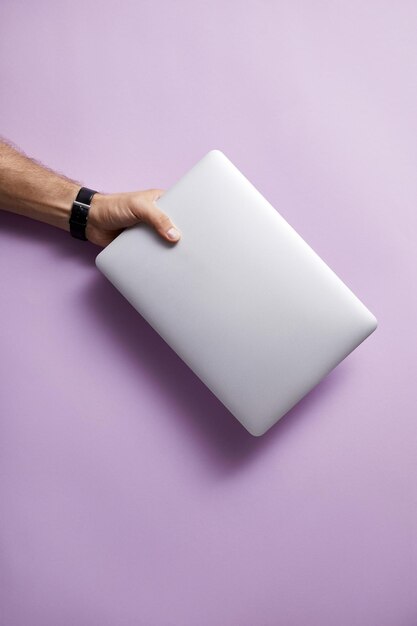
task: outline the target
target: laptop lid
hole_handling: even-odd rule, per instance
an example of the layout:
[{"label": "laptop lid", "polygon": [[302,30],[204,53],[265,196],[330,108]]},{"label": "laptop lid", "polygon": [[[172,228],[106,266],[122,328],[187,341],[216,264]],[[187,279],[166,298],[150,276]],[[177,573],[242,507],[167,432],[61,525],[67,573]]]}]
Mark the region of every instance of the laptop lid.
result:
[{"label": "laptop lid", "polygon": [[221,151],[211,150],[157,201],[158,206],[171,217],[181,230],[182,238],[174,245],[162,239],[149,225],[142,223],[125,230],[96,257],[96,265],[103,273],[252,435],[261,436],[378,326],[375,317],[341,280]]}]

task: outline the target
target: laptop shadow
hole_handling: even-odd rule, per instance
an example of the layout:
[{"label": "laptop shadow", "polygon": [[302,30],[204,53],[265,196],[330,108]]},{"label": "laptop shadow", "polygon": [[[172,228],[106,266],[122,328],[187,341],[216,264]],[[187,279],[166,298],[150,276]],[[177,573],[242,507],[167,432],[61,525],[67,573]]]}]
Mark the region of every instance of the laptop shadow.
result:
[{"label": "laptop shadow", "polygon": [[160,388],[162,394],[172,396],[176,415],[167,417],[180,420],[180,425],[186,432],[193,444],[201,447],[201,459],[210,466],[209,471],[223,476],[236,471],[243,465],[249,463],[268,446],[281,446],[303,419],[310,419],[312,410],[320,401],[321,397],[333,392],[346,376],[346,364],[340,365],[312,390],[272,428],[261,437],[252,437],[229,411],[170,347],[102,275],[97,274],[83,297],[94,311],[96,327],[100,321],[104,333],[111,333],[116,341],[121,346],[131,367],[137,369],[144,364],[156,386]]},{"label": "laptop shadow", "polygon": [[[208,464],[210,473],[225,476],[239,470],[241,466],[251,462],[269,446],[274,446],[277,454],[288,438],[304,419],[311,419],[311,414],[323,397],[334,392],[344,380],[350,369],[345,361],[334,370],[261,438],[254,437],[245,430],[229,411],[153,329],[97,270],[88,289],[80,294],[80,305],[87,307],[88,315],[92,315],[98,332],[102,331],[106,335],[112,334],[132,368],[138,369],[140,365],[145,366],[156,387],[160,388],[162,394],[172,397],[176,415],[167,418],[180,420],[181,426],[195,446],[200,448],[202,461]],[[25,240],[29,243],[48,247],[53,257],[61,260],[70,259],[81,266],[90,267],[101,248],[91,244],[83,244],[56,228],[24,217],[0,211],[0,227],[12,237]],[[168,248],[173,245],[167,242]]]}]

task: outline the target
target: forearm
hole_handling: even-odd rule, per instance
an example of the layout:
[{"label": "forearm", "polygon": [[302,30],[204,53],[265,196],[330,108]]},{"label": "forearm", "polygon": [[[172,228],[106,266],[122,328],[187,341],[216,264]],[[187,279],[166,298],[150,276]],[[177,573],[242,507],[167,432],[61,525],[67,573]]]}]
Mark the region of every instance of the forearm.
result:
[{"label": "forearm", "polygon": [[53,171],[27,156],[4,141],[0,139],[0,208],[9,211],[35,219],[69,231],[69,217],[72,204],[80,188],[81,184]]},{"label": "forearm", "polygon": [[[54,171],[25,155],[19,150],[0,138],[0,208],[41,221],[68,231],[70,230],[69,220],[73,204],[82,184]],[[106,246],[125,229],[141,222],[149,223],[162,237],[171,242],[179,241],[181,235],[168,216],[155,203],[165,191],[158,189],[149,189],[144,191],[130,192],[111,194],[95,192],[91,202],[85,232],[86,239],[99,246]]]}]

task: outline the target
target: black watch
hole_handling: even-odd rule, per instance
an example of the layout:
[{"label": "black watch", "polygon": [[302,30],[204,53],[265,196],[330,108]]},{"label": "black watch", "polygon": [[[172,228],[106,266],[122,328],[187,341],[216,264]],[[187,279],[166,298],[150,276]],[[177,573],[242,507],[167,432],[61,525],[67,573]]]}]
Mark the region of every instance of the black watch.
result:
[{"label": "black watch", "polygon": [[85,187],[82,187],[79,191],[73,203],[69,219],[70,229],[70,234],[74,237],[85,241],[87,240],[86,233],[86,228],[90,206],[94,194],[98,192]]}]

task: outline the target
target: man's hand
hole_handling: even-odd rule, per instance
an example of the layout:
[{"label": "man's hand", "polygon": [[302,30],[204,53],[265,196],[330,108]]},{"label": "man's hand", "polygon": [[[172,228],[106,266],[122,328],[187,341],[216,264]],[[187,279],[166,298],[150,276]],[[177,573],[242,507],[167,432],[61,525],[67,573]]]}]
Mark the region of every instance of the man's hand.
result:
[{"label": "man's hand", "polygon": [[[29,157],[9,142],[0,138],[0,208],[41,221],[65,230],[70,231],[69,220],[72,204],[82,184],[54,171]],[[150,189],[145,191],[110,194],[96,193],[92,199],[86,229],[86,236],[88,240],[99,246],[105,247],[125,228],[140,222],[147,222],[165,239],[172,242],[179,241],[180,234],[168,216],[157,207],[156,201],[165,191],[158,189]]]},{"label": "man's hand", "polygon": [[168,241],[175,242],[179,240],[181,234],[169,218],[155,203],[163,194],[164,190],[156,189],[151,189],[145,191],[129,192],[113,194],[106,194],[96,193],[92,200],[86,230],[87,239],[97,245],[104,247],[110,243],[125,228],[141,222],[145,222],[152,226],[158,234]]}]

